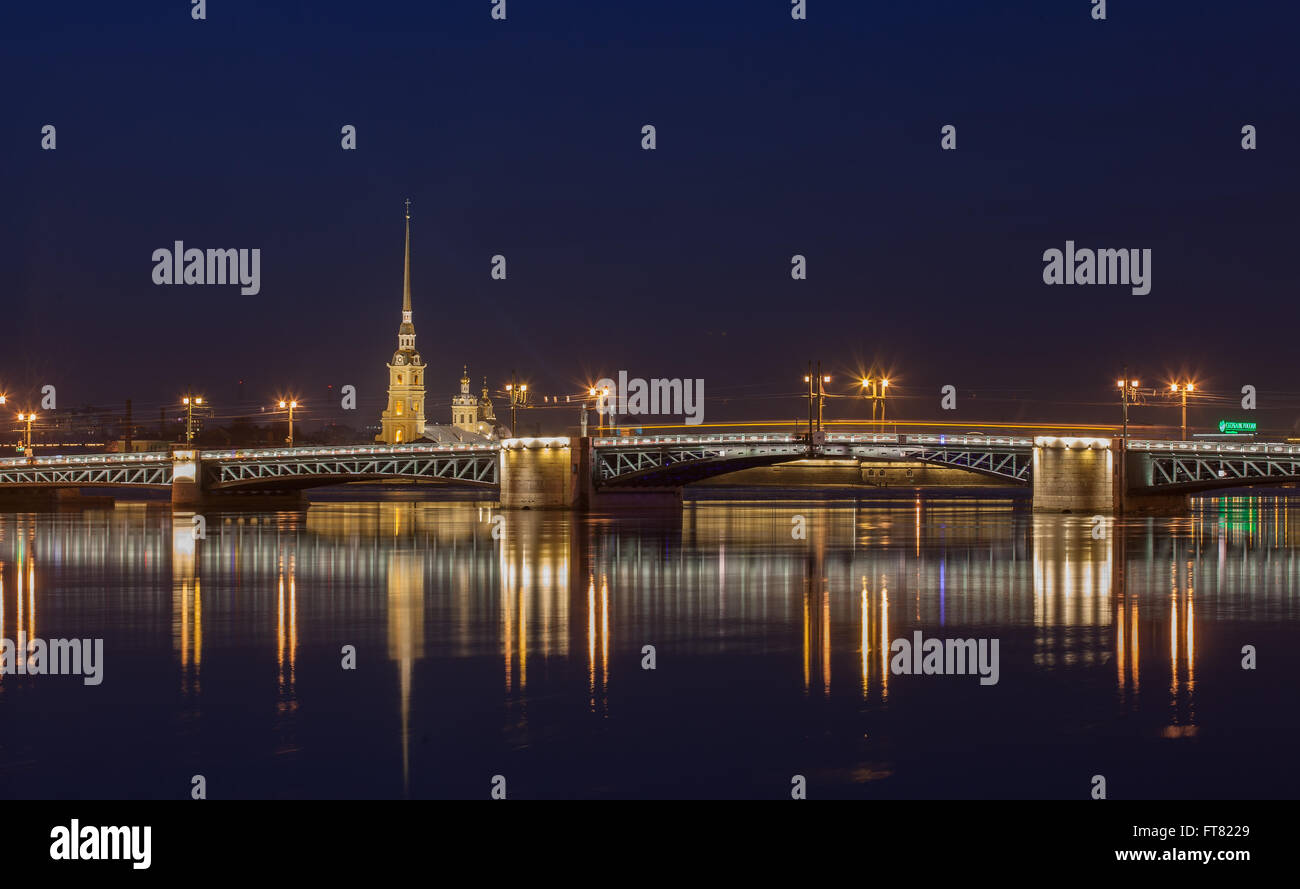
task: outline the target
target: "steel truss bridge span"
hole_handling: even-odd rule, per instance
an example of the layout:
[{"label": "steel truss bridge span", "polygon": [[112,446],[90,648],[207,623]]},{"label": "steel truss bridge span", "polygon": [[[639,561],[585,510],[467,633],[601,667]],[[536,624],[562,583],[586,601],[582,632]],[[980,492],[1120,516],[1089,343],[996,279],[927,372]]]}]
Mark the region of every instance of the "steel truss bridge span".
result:
[{"label": "steel truss bridge span", "polygon": [[687,436],[609,437],[594,439],[596,483],[602,486],[678,486],[747,468],[810,458],[879,461],[915,461],[962,469],[1015,484],[1029,485],[1032,464],[1033,438],[974,435],[905,435],[874,433],[829,433],[814,439],[811,449],[807,435],[754,433],[750,434]]},{"label": "steel truss bridge span", "polygon": [[160,489],[170,488],[173,480],[173,463],[170,453],[144,453],[140,454],[107,454],[41,457],[30,460],[23,458],[0,459],[0,488],[138,487]]},{"label": "steel truss bridge span", "polygon": [[499,448],[494,444],[384,446],[333,448],[304,448],[201,452],[200,463],[207,491],[256,488],[269,489],[298,489],[355,482],[405,479],[490,487],[498,484]]},{"label": "steel truss bridge span", "polygon": [[1246,443],[1130,440],[1127,445],[1131,467],[1137,457],[1137,473],[1130,471],[1129,489],[1191,493],[1220,488],[1300,482],[1300,445],[1288,443],[1253,442]]},{"label": "steel truss bridge span", "polygon": [[96,486],[169,488],[177,477],[177,466],[196,465],[208,489],[294,489],[390,479],[405,479],[489,487],[498,484],[498,445],[476,444],[253,449],[54,456],[0,459],[0,487],[85,487]]}]

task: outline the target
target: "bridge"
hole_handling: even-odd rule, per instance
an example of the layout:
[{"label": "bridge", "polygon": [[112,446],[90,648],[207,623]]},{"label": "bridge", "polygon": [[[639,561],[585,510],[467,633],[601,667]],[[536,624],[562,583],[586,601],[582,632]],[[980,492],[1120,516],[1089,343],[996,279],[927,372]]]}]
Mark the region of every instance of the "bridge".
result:
[{"label": "bridge", "polygon": [[1032,491],[1035,510],[1066,512],[1156,511],[1184,509],[1189,494],[1224,488],[1300,482],[1300,445],[1280,442],[1197,442],[1042,436],[851,433],[754,433],[728,434],[523,438],[487,443],[372,445],[46,456],[0,459],[0,494],[75,488],[170,489],[173,504],[184,507],[221,502],[248,495],[300,494],[305,489],[359,482],[405,481],[483,489],[498,498],[504,508],[588,508],[661,499],[680,501],[683,486],[741,470],[811,458],[849,461],[862,465],[908,461],[958,469]]},{"label": "bridge", "polygon": [[195,499],[185,492],[211,497],[228,493],[279,493],[354,482],[395,480],[434,481],[496,490],[499,446],[495,444],[433,444],[253,449],[215,451],[177,450],[170,453],[147,453],[52,456],[0,459],[0,490],[113,487],[173,490],[173,500]]},{"label": "bridge", "polygon": [[758,433],[737,435],[622,437],[594,438],[598,484],[609,487],[656,485],[678,486],[756,466],[771,465],[810,457],[877,462],[917,461],[962,469],[1010,483],[1029,484],[1033,439],[982,435],[905,435],[870,433],[826,433],[810,446],[808,435]]}]

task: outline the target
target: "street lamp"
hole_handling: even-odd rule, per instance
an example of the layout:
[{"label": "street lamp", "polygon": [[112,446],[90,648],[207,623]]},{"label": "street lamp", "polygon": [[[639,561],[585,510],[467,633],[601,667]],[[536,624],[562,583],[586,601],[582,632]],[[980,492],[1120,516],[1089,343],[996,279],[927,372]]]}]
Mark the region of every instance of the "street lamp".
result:
[{"label": "street lamp", "polygon": [[[594,404],[598,417],[598,430],[603,430],[607,425],[612,427],[614,420],[614,411],[610,399],[610,390],[608,386],[601,388],[590,385],[587,392],[588,398],[594,399]],[[584,400],[583,415],[584,430],[586,427],[586,403]],[[607,414],[609,419],[608,424],[606,420]]]},{"label": "street lamp", "polygon": [[35,412],[26,413],[20,412],[18,415],[18,421],[26,423],[26,427],[23,452],[29,461],[33,458],[32,445],[32,425],[37,416]]},{"label": "street lamp", "polygon": [[823,425],[823,405],[826,394],[824,384],[831,382],[831,375],[821,373],[821,362],[817,361],[816,374],[813,374],[813,363],[809,361],[809,373],[805,375],[804,380],[809,386],[808,396],[809,402],[809,443],[811,448],[815,443],[814,438],[814,411],[813,400],[816,399],[816,431],[820,432]]},{"label": "street lamp", "polygon": [[192,416],[194,407],[203,405],[203,398],[192,394],[188,394],[182,398],[182,402],[186,409],[186,441],[187,445],[192,443],[193,437]]},{"label": "street lamp", "polygon": [[293,410],[299,406],[296,400],[279,400],[279,406],[281,409],[288,408],[288,420],[289,424],[287,442],[289,447],[293,447],[294,434],[293,427]]},{"label": "street lamp", "polygon": [[1128,432],[1128,410],[1129,404],[1137,400],[1139,380],[1127,378],[1127,366],[1124,370],[1125,377],[1117,381],[1117,387],[1120,391],[1123,413],[1123,439],[1127,442]]},{"label": "street lamp", "polygon": [[511,414],[511,434],[517,437],[518,433],[516,426],[516,409],[528,407],[528,387],[526,383],[518,383],[514,370],[512,370],[511,383],[507,384],[506,391],[509,399]]},{"label": "street lamp", "polygon": [[581,418],[581,437],[586,438],[588,434],[588,401],[594,401],[600,420],[600,425],[603,425],[604,404],[608,391],[607,387],[604,391],[605,396],[594,386],[589,386],[586,395],[582,400]]},{"label": "street lamp", "polygon": [[1195,385],[1191,382],[1184,381],[1183,383],[1175,382],[1170,383],[1170,389],[1171,393],[1181,393],[1181,439],[1187,441],[1187,403],[1188,393],[1195,391]]},{"label": "street lamp", "polygon": [[876,407],[878,402],[880,409],[880,420],[883,424],[885,417],[885,401],[890,381],[886,378],[873,379],[868,377],[862,380],[863,396],[872,403],[872,422],[876,420]]}]

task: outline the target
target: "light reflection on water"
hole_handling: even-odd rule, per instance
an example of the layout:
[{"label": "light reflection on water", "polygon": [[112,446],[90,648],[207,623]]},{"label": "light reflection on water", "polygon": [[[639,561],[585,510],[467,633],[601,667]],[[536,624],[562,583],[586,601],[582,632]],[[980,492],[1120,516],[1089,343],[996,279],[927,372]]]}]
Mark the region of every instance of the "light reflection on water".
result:
[{"label": "light reflection on water", "polygon": [[[1289,500],[1238,498],[1200,501],[1188,518],[1106,520],[1099,529],[1085,516],[1036,516],[1010,503],[917,500],[914,504],[701,502],[668,514],[576,517],[560,512],[498,512],[488,503],[320,503],[303,512],[207,516],[207,539],[194,540],[192,515],[134,503],[81,512],[0,514],[0,637],[104,637],[105,685],[89,689],[70,677],[0,676],[0,792],[7,796],[180,796],[174,776],[205,768],[237,796],[483,796],[492,773],[512,775],[521,795],[778,796],[799,771],[824,795],[1071,795],[1066,760],[1134,770],[1135,795],[1180,795],[1180,785],[1161,766],[1214,767],[1242,726],[1294,736],[1294,696],[1297,563]],[[889,643],[920,629],[928,637],[1001,639],[1001,682],[985,689],[974,677],[892,676]],[[1272,762],[1264,748],[1254,772],[1218,789],[1227,796],[1295,794],[1294,761]],[[118,768],[67,767],[85,737],[107,738]],[[1239,669],[1243,644],[1264,647],[1281,681]],[[344,646],[355,646],[357,670],[343,670]],[[793,515],[806,518],[806,539],[791,536]],[[1266,771],[1284,766],[1291,779],[1267,782]],[[652,644],[658,669],[641,669]]]}]

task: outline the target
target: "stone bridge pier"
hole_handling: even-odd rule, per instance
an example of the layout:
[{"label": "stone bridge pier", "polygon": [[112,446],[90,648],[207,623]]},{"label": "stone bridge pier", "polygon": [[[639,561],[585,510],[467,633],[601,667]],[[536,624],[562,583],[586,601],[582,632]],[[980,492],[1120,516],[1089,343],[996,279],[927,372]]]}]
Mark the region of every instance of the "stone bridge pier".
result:
[{"label": "stone bridge pier", "polygon": [[598,488],[594,480],[594,451],[591,437],[573,439],[558,437],[509,439],[502,442],[498,472],[501,508],[506,509],[569,509],[588,511],[622,508],[655,509],[681,507],[682,495],[681,488]]},{"label": "stone bridge pier", "polygon": [[1189,505],[1188,495],[1176,493],[1144,493],[1142,489],[1153,483],[1150,454],[1125,451],[1123,438],[1039,437],[1034,440],[1032,474],[1033,511],[1038,512],[1086,514],[1173,514],[1185,511]]},{"label": "stone bridge pier", "polygon": [[200,452],[196,450],[173,450],[172,455],[173,465],[171,495],[173,508],[187,509],[205,505],[205,494]]}]

